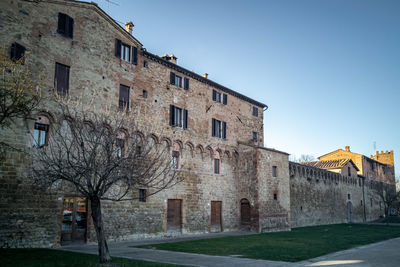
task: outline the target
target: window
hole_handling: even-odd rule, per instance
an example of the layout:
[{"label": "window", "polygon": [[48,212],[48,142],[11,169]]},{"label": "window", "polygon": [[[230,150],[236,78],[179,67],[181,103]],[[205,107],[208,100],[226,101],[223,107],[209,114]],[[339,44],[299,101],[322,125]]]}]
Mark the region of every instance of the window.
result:
[{"label": "window", "polygon": [[273,198],[274,196],[274,200],[277,200],[277,193],[274,193]]},{"label": "window", "polygon": [[352,168],[348,167],[348,176],[351,176],[351,169]]},{"label": "window", "polygon": [[138,145],[137,147],[136,145],[136,156],[137,156],[141,155],[142,151],[142,147]]},{"label": "window", "polygon": [[135,65],[137,65],[138,57],[138,52],[137,47],[131,46],[122,42],[121,40],[117,39],[115,39],[115,56],[123,60],[131,63]]},{"label": "window", "polygon": [[64,36],[72,39],[73,37],[73,30],[74,20],[69,16],[63,13],[58,13],[58,25],[57,32],[60,34]]},{"label": "window", "polygon": [[33,139],[33,147],[41,148],[47,146],[48,137],[49,125],[36,122],[35,122],[34,126]]},{"label": "window", "polygon": [[149,63],[145,60],[144,62],[143,60],[143,67],[146,68],[147,68],[148,64]]},{"label": "window", "polygon": [[146,202],[147,190],[145,189],[139,189],[139,202]]},{"label": "window", "polygon": [[272,173],[273,177],[277,177],[277,166],[272,166]]},{"label": "window", "polygon": [[124,110],[128,111],[129,109],[129,100],[130,88],[126,86],[122,85],[120,85],[119,98],[119,108],[120,110]]},{"label": "window", "polygon": [[186,109],[182,109],[173,105],[170,105],[170,126],[177,126],[187,130],[188,127],[188,112]]},{"label": "window", "polygon": [[145,90],[142,91],[142,96],[143,98],[147,98],[147,91]]},{"label": "window", "polygon": [[70,71],[70,67],[59,63],[56,63],[55,70],[55,90],[56,88],[58,94],[62,96],[64,96],[68,95],[69,89],[69,81]]},{"label": "window", "polygon": [[258,132],[253,131],[253,139],[254,141],[258,141],[258,136],[259,138],[258,133]]},{"label": "window", "polygon": [[174,72],[170,72],[170,84],[182,88],[182,86],[185,90],[189,90],[189,79],[185,77],[184,79],[180,76],[176,75]]},{"label": "window", "polygon": [[347,196],[349,201],[351,198],[351,194],[347,194],[349,195]]},{"label": "window", "polygon": [[226,122],[218,120],[213,118],[212,121],[212,136],[215,137],[219,138],[226,139]]},{"label": "window", "polygon": [[363,201],[361,199],[361,206],[363,206]]},{"label": "window", "polygon": [[214,159],[214,172],[215,174],[219,174],[220,172],[220,159]]},{"label": "window", "polygon": [[125,140],[120,138],[117,138],[116,140],[115,149],[116,157],[119,158],[123,157],[124,155]]},{"label": "window", "polygon": [[370,205],[372,208],[373,205],[373,201],[371,197],[370,199]]},{"label": "window", "polygon": [[252,115],[256,117],[258,117],[258,108],[254,106],[253,107]]},{"label": "window", "polygon": [[226,106],[227,102],[227,94],[224,94],[219,92],[215,90],[213,90],[213,101],[214,101],[225,104]]},{"label": "window", "polygon": [[179,151],[172,151],[172,158],[171,167],[174,169],[178,169],[179,167]]},{"label": "window", "polygon": [[13,44],[12,42],[11,49],[10,58],[15,62],[17,61],[25,55],[25,51],[26,51],[25,47],[15,42]]}]

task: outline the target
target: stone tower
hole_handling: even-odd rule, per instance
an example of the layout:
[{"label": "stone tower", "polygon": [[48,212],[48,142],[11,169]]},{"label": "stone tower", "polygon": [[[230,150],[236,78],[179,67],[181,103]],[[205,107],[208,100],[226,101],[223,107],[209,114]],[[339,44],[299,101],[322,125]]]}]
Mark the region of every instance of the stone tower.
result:
[{"label": "stone tower", "polygon": [[379,154],[379,151],[376,151],[376,154],[371,156],[370,158],[375,160],[384,164],[393,165],[394,167],[394,159],[393,150],[389,151],[385,151],[387,152],[381,151]]}]

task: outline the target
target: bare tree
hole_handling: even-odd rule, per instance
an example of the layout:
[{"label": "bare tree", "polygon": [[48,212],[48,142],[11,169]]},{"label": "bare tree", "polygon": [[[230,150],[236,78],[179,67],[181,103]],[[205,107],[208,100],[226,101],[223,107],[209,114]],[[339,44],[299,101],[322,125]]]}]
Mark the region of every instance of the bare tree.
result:
[{"label": "bare tree", "polygon": [[24,119],[30,116],[32,112],[39,104],[41,100],[41,96],[40,91],[33,81],[28,67],[23,64],[24,60],[24,56],[15,62],[8,57],[7,56],[5,50],[3,48],[0,52],[0,70],[1,74],[0,83],[0,128],[9,127],[16,119],[20,118]]},{"label": "bare tree", "polygon": [[388,217],[390,214],[391,208],[393,208],[399,203],[400,199],[400,192],[396,191],[395,185],[383,183],[384,182],[375,182],[375,186],[374,187],[376,192],[380,198],[384,205],[385,217]]},{"label": "bare tree", "polygon": [[311,162],[316,160],[314,156],[313,155],[303,154],[298,158],[294,155],[291,155],[289,160],[295,162],[299,163],[302,162]]},{"label": "bare tree", "polygon": [[111,260],[104,232],[101,204],[101,200],[122,201],[137,199],[135,193],[141,188],[148,188],[153,190],[149,194],[154,194],[179,182],[178,176],[170,164],[170,158],[169,147],[156,144],[151,137],[138,134],[136,125],[132,117],[125,112],[120,112],[116,114],[86,111],[83,112],[64,104],[60,104],[61,115],[64,119],[61,124],[53,127],[47,148],[33,150],[32,176],[35,184],[48,189],[62,187],[64,191],[68,186],[83,196],[90,200],[91,214],[96,232],[98,244],[100,263],[110,262]]}]

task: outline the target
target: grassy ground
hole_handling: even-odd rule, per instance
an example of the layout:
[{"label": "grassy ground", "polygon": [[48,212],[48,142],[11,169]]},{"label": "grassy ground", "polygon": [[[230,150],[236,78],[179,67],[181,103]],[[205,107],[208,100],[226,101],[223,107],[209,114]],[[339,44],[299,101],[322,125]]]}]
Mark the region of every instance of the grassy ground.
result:
[{"label": "grassy ground", "polygon": [[174,243],[167,243],[141,247],[185,252],[215,255],[240,255],[243,257],[259,259],[294,262],[308,259],[358,246],[393,238],[400,237],[400,227],[394,226],[384,226],[353,224],[341,224],[333,225],[295,228],[290,232],[268,233],[263,234],[207,239]]},{"label": "grassy ground", "polygon": [[113,258],[111,264],[107,265],[100,265],[98,262],[98,256],[94,255],[71,252],[46,249],[0,249],[0,266],[5,266],[30,267],[37,266],[44,267],[79,266],[85,267],[92,266],[108,266],[113,267],[126,266],[157,267],[165,266],[166,267],[176,266],[178,265],[173,265],[136,260],[117,258]]}]

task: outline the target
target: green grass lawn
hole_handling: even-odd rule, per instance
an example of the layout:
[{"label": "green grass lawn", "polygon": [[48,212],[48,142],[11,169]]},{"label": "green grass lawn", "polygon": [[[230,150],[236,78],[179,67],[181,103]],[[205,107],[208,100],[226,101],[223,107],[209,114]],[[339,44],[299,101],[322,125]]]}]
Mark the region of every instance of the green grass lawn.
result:
[{"label": "green grass lawn", "polygon": [[86,267],[91,266],[108,266],[112,267],[127,266],[125,267],[131,266],[158,267],[162,266],[169,267],[178,265],[173,265],[143,261],[120,258],[112,258],[112,263],[108,265],[100,265],[98,259],[97,255],[86,254],[64,251],[45,249],[0,249],[0,266],[14,266],[26,267],[39,266],[44,267],[78,266]]},{"label": "green grass lawn", "polygon": [[152,248],[185,252],[224,256],[229,255],[242,255],[242,257],[270,260],[295,262],[312,258],[338,251],[397,237],[400,237],[400,227],[396,226],[349,224],[339,224],[337,225],[331,225],[295,228],[290,232],[267,233],[261,234],[229,237],[172,243],[168,243],[146,246],[140,246],[146,248]]}]

